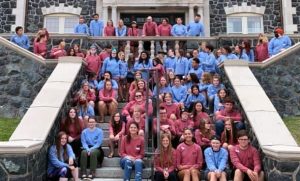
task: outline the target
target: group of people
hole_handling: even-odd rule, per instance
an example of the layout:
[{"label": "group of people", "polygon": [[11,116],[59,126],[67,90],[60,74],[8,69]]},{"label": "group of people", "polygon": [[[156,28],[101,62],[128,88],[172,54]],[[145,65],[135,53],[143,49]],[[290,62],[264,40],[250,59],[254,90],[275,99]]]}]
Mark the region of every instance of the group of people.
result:
[{"label": "group of people", "polygon": [[[88,79],[83,81],[79,90],[75,93],[71,101],[75,107],[70,109],[66,119],[61,122],[61,131],[54,146],[50,148],[48,176],[64,178],[70,176],[78,178],[78,173],[75,160],[80,161],[81,178],[94,178],[97,165],[101,164],[104,156],[101,147],[104,138],[102,129],[95,126],[98,121],[101,125],[106,115],[111,116],[109,130],[109,145],[110,153],[106,156],[110,158],[116,156],[121,157],[120,165],[124,170],[124,180],[130,180],[131,172],[135,169],[135,180],[141,180],[142,176],[145,140],[144,135],[146,131],[153,135],[157,149],[154,160],[155,164],[155,180],[196,180],[200,178],[200,170],[204,168],[206,176],[209,180],[226,180],[228,175],[227,170],[230,166],[235,169],[233,176],[234,180],[241,180],[245,177],[252,181],[262,180],[263,176],[259,155],[256,149],[250,145],[249,135],[245,131],[245,124],[240,112],[229,92],[223,84],[213,52],[214,47],[207,43],[201,43],[201,51],[193,50],[192,58],[188,59],[184,51],[169,49],[167,57],[162,51],[152,61],[146,51],[141,52],[138,61],[131,57],[126,63],[124,53],[108,45],[98,56],[96,47],[92,46],[85,57],[79,49],[74,51],[75,56],[83,56],[85,61],[87,75]],[[121,112],[117,112],[118,102],[127,102]],[[158,115],[153,114],[154,108],[158,109]],[[87,175],[88,164],[91,169]],[[147,123],[150,130],[145,130]],[[159,107],[153,105],[158,101]],[[114,151],[117,146],[118,155]],[[99,118],[95,117],[98,112]],[[158,138],[156,133],[160,133]]]}]

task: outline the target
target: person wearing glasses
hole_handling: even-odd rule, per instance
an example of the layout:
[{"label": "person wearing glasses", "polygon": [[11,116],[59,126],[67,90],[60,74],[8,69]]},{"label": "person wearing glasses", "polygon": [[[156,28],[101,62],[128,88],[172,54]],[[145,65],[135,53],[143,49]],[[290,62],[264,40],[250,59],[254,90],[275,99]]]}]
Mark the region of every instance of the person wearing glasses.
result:
[{"label": "person wearing glasses", "polygon": [[186,128],[183,133],[184,137],[184,142],[178,145],[176,152],[177,152],[176,157],[177,168],[179,172],[178,173],[179,179],[182,180],[186,181],[193,180],[193,181],[200,180],[200,169],[202,168],[203,158],[201,147],[197,144],[193,142],[193,134],[192,129]]},{"label": "person wearing glasses", "polygon": [[231,161],[235,169],[234,172],[234,180],[261,181],[265,180],[264,179],[264,172],[262,171],[260,157],[258,150],[254,147],[250,145],[249,135],[248,134],[246,130],[240,130],[237,134],[238,141],[238,145],[234,146],[230,151],[230,155]]}]

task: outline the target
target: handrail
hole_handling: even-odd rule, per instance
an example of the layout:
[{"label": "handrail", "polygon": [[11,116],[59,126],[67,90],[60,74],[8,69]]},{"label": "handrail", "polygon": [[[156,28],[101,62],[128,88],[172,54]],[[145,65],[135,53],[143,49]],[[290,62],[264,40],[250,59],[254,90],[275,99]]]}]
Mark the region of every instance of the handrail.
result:
[{"label": "handrail", "polygon": [[28,58],[38,62],[45,65],[46,64],[45,59],[25,49],[15,44],[0,36],[0,45],[2,45],[22,55]]}]

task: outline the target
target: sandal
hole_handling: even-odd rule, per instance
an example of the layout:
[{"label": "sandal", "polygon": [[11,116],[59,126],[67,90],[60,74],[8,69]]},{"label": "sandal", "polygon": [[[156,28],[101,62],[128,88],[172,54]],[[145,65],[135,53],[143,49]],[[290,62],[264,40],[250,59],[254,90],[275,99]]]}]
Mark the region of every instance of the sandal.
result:
[{"label": "sandal", "polygon": [[112,151],[108,156],[108,158],[112,158],[114,154]]}]

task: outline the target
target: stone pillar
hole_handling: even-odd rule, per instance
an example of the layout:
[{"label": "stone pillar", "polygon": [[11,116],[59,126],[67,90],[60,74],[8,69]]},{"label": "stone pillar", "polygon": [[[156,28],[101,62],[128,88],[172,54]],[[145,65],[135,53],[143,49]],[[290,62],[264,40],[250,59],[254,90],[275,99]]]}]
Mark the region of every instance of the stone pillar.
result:
[{"label": "stone pillar", "polygon": [[285,0],[280,2],[282,2],[282,14],[285,15],[281,17],[283,17],[283,20],[284,30],[286,34],[294,34],[295,31],[297,31],[297,24],[294,24],[293,21],[293,14],[296,14],[296,7],[292,7],[292,0]]},{"label": "stone pillar", "polygon": [[102,10],[103,6],[103,0],[96,0],[96,13],[100,13],[98,14],[101,15],[101,13],[103,18],[103,10],[102,12],[103,8]]},{"label": "stone pillar", "polygon": [[[209,5],[209,1],[207,0],[205,0],[203,6],[201,7],[202,6],[198,7],[201,9],[202,7],[203,11],[203,15],[202,17],[203,19],[204,29],[205,35],[206,37],[210,37],[210,14],[209,9],[210,9]],[[199,12],[199,9],[198,10]]]},{"label": "stone pillar", "polygon": [[201,21],[202,23],[204,18],[203,11],[203,6],[198,6],[197,14],[200,14],[201,16]]},{"label": "stone pillar", "polygon": [[108,20],[108,7],[102,7],[102,18],[104,22],[104,24],[105,26]]},{"label": "stone pillar", "polygon": [[18,26],[22,26],[24,29],[24,30],[27,28],[24,28],[25,24],[25,19],[26,15],[25,17],[26,11],[26,1],[22,0],[17,0],[16,8],[13,8],[12,10],[12,14],[16,16],[15,23],[16,24],[11,26],[11,31],[14,32],[16,27]]},{"label": "stone pillar", "polygon": [[188,24],[190,22],[194,20],[194,7],[195,6],[191,5],[189,7],[189,22],[185,23]]},{"label": "stone pillar", "polygon": [[117,19],[117,7],[116,6],[112,6],[112,15],[111,13],[112,20],[115,26],[119,25],[118,24]]}]

